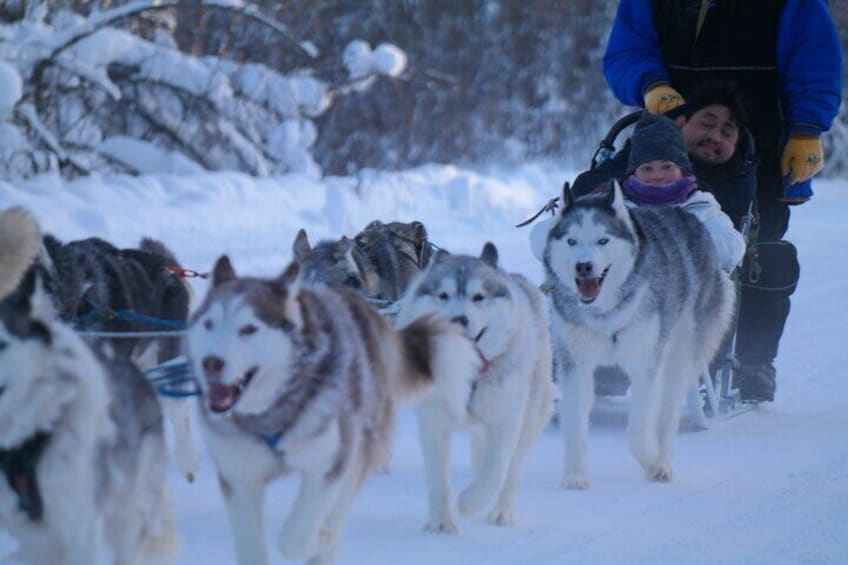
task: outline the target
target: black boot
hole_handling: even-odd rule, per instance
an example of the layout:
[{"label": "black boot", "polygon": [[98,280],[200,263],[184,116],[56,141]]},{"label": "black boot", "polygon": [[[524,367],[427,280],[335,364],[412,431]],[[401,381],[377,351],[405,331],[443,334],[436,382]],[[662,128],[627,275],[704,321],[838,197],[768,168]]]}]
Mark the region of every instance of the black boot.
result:
[{"label": "black boot", "polygon": [[741,401],[750,403],[769,402],[774,401],[774,396],[776,389],[776,372],[774,367],[770,364],[746,365],[742,364],[737,370],[734,376],[734,382],[739,391]]}]

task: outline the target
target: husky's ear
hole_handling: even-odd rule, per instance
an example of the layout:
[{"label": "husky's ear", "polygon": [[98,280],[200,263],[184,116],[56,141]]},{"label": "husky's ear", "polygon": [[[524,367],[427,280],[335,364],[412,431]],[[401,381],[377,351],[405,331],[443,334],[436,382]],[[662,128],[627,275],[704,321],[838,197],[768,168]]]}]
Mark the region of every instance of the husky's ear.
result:
[{"label": "husky's ear", "polygon": [[214,266],[213,270],[212,287],[215,288],[227,282],[236,278],[236,274],[229,258],[225,253],[219,257]]},{"label": "husky's ear", "polygon": [[361,247],[368,247],[371,243],[371,223],[366,229],[365,229],[354,236],[353,240],[355,245]]},{"label": "husky's ear", "polygon": [[616,215],[616,216],[624,218],[629,216],[629,213],[625,204],[622,190],[617,180],[613,180],[610,187],[607,200],[607,205]]},{"label": "husky's ear", "polygon": [[565,181],[563,186],[562,193],[562,201],[561,203],[563,212],[570,208],[573,204],[574,200],[569,181]]},{"label": "husky's ear", "polygon": [[484,246],[480,257],[483,262],[496,269],[498,265],[498,253],[497,249],[493,243],[487,242]]},{"label": "husky's ear", "polygon": [[292,261],[283,272],[277,278],[275,282],[280,286],[285,287],[290,287],[297,282],[300,271],[300,265],[298,261]]},{"label": "husky's ear", "polygon": [[427,240],[428,236],[426,229],[422,223],[418,221],[413,221],[407,225],[405,231],[408,233],[403,233],[400,235],[405,235],[417,243]]},{"label": "husky's ear", "polygon": [[431,263],[437,263],[441,261],[450,256],[450,253],[446,250],[442,248],[439,248],[436,253],[431,259]]},{"label": "husky's ear", "polygon": [[311,251],[311,246],[306,232],[302,227],[297,233],[292,248],[294,257],[301,262],[305,259]]},{"label": "husky's ear", "polygon": [[284,296],[284,306],[285,318],[299,328],[302,324],[302,317],[297,298],[299,294],[301,281],[300,276],[300,265],[297,260],[293,260],[279,276],[272,281],[272,290],[282,296]]}]

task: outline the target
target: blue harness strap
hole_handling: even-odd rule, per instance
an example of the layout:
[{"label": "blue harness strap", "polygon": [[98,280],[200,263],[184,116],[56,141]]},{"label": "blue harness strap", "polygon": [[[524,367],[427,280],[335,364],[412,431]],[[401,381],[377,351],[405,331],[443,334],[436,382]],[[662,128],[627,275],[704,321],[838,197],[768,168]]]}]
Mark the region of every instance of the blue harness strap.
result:
[{"label": "blue harness strap", "polygon": [[187,328],[187,323],[183,321],[159,318],[140,314],[132,310],[127,310],[113,311],[107,308],[100,307],[95,303],[86,294],[81,299],[91,308],[86,314],[77,318],[75,325],[77,329],[83,329],[94,322],[97,318],[102,316],[106,319],[141,322],[149,325],[173,328],[182,330]]},{"label": "blue harness strap", "polygon": [[159,395],[171,398],[182,398],[200,395],[200,388],[195,377],[192,373],[190,364],[182,358],[178,358],[146,370],[145,374]]},{"label": "blue harness strap", "polygon": [[260,436],[271,449],[277,450],[277,445],[284,433],[280,432],[272,435],[264,435]]}]

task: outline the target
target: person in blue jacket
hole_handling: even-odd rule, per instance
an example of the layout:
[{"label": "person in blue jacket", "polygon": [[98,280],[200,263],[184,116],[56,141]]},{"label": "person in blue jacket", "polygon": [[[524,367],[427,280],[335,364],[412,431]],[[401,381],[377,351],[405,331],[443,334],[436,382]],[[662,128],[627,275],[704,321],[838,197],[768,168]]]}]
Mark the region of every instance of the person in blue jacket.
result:
[{"label": "person in blue jacket", "polygon": [[773,363],[799,274],[796,248],[782,239],[788,228],[791,205],[806,201],[812,194],[810,179],[822,169],[824,160],[821,135],[829,129],[838,111],[841,98],[843,57],[837,31],[826,0],[771,0],[765,3],[740,0],[620,0],[604,57],[604,75],[613,93],[625,104],[644,107],[654,113],[664,113],[686,102],[686,96],[700,81],[719,78],[736,81],[744,97],[757,158],[757,210],[753,241],[745,267],[737,331],[736,352],[740,364],[735,377],[743,401],[772,401],[777,384]]}]

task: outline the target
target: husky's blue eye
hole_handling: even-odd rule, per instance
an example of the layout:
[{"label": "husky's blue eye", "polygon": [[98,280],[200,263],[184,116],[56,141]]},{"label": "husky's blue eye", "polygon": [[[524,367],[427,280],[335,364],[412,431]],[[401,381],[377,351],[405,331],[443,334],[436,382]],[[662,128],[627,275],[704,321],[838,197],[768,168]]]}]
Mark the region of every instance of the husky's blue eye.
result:
[{"label": "husky's blue eye", "polygon": [[578,243],[577,242],[576,240],[572,238],[568,238],[566,241],[569,246],[574,246]]},{"label": "husky's blue eye", "polygon": [[448,293],[444,292],[442,292],[438,294],[438,296],[439,300],[443,301],[447,301],[449,298],[449,297]]},{"label": "husky's blue eye", "polygon": [[479,293],[478,294],[474,294],[472,298],[473,302],[480,302],[484,300],[485,298],[485,296],[483,294]]},{"label": "husky's blue eye", "polygon": [[241,337],[249,336],[257,332],[258,328],[253,324],[249,324],[242,327],[238,332]]},{"label": "husky's blue eye", "polygon": [[599,239],[597,243],[602,246],[607,244],[609,242],[609,238],[604,237],[604,238]]}]

